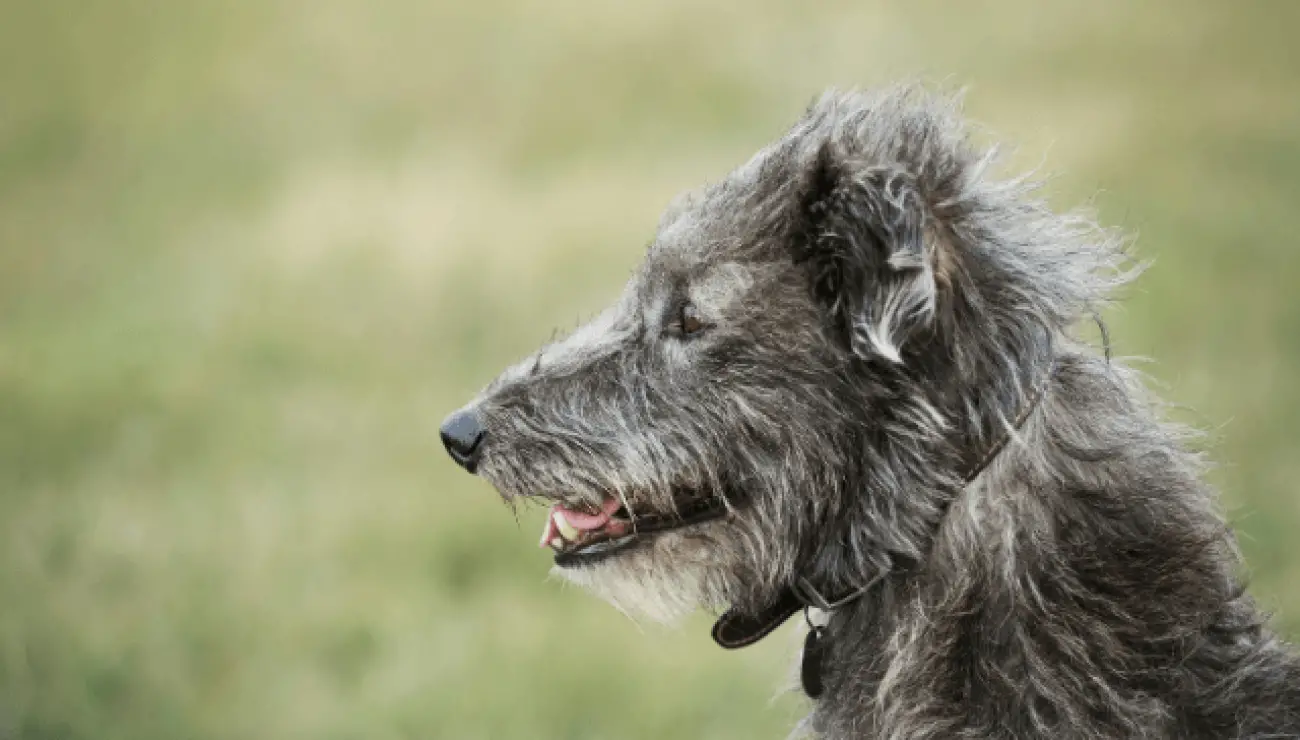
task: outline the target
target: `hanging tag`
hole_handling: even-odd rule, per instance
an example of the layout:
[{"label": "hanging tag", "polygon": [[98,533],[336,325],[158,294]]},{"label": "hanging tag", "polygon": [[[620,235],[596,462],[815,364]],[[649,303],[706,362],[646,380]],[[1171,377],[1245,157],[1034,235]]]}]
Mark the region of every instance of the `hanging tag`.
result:
[{"label": "hanging tag", "polygon": [[825,645],[822,639],[824,628],[819,626],[811,628],[806,637],[803,652],[801,666],[801,681],[805,694],[813,699],[817,699],[823,692],[824,688],[822,680],[822,666],[823,652]]}]

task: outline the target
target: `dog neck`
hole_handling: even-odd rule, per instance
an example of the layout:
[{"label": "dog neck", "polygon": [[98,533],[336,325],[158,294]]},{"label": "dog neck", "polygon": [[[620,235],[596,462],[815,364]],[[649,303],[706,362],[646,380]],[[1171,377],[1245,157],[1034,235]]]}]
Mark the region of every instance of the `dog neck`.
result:
[{"label": "dog neck", "polygon": [[[1050,399],[1026,398],[1041,410],[1017,414],[1021,432],[992,452],[940,517],[923,561],[892,569],[869,591],[814,623],[804,656],[804,686],[810,695],[821,691],[807,726],[825,737],[1134,737],[1300,737],[1300,659],[1277,640],[1238,581],[1233,541],[1209,503],[1211,491],[1198,478],[1195,461],[1135,397],[1129,380],[1099,358],[1070,354],[1050,384]],[[780,601],[789,615],[808,606],[793,587]],[[716,631],[735,641],[738,623],[726,622]]]},{"label": "dog neck", "polygon": [[[889,575],[890,571],[883,571],[856,589],[828,597],[810,580],[798,575],[765,606],[754,613],[744,613],[733,608],[722,615],[712,628],[712,636],[716,643],[726,649],[738,649],[758,642],[779,627],[800,610],[804,610],[810,629],[805,642],[800,673],[803,690],[810,698],[817,699],[823,691],[822,663],[829,646],[825,626],[813,624],[809,610],[814,608],[831,615],[866,595]],[[971,467],[962,477],[958,493],[972,483],[1007,446],[1040,404],[1056,371],[1056,361],[1053,357],[1014,418],[1005,430],[988,449],[973,457]]]}]

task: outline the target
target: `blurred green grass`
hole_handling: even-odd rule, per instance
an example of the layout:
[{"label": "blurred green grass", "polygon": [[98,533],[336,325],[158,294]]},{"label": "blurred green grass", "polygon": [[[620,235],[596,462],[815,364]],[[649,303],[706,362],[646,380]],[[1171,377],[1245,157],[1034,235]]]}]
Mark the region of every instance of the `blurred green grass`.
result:
[{"label": "blurred green grass", "polygon": [[712,648],[703,615],[678,630],[637,626],[585,595],[546,580],[547,559],[531,549],[538,512],[514,520],[482,482],[457,473],[437,449],[436,424],[505,364],[611,299],[650,236],[659,210],[674,192],[717,177],[781,131],[821,89],[921,77],[970,87],[970,113],[1021,146],[1017,161],[1060,172],[1052,196],[1063,205],[1095,197],[1105,221],[1139,233],[1138,253],[1157,262],[1111,321],[1118,352],[1153,357],[1149,370],[1195,422],[1214,431],[1215,479],[1239,528],[1258,594],[1292,635],[1300,632],[1300,504],[1294,422],[1300,415],[1300,252],[1300,67],[1291,48],[1300,6],[1275,2],[913,3],[535,2],[149,1],[0,2],[0,737],[29,739],[783,737],[802,713],[798,698],[776,695],[795,646],[784,638],[732,655]]}]

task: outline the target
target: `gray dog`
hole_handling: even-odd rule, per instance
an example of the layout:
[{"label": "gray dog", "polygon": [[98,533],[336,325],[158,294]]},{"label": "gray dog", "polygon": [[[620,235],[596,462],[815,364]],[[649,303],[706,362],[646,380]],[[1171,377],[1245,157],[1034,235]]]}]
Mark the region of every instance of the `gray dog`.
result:
[{"label": "gray dog", "polygon": [[750,645],[802,609],[809,623],[800,675],[814,708],[804,727],[829,738],[1267,738],[1300,736],[1300,660],[1274,636],[1239,581],[1236,547],[1182,429],[1161,421],[1134,374],[1078,338],[1077,331],[1133,273],[1120,240],[1081,215],[1058,215],[1036,197],[1033,182],[992,176],[995,156],[971,144],[955,103],[910,88],[874,94],[828,94],[787,134],[726,178],[670,205],[646,258],[617,303],[571,335],[511,368],[442,426],[443,441],[458,463],[488,479],[508,500],[524,497],[552,504],[543,537],[559,572],[628,610],[664,620],[700,607],[723,612],[713,636],[724,648]]}]

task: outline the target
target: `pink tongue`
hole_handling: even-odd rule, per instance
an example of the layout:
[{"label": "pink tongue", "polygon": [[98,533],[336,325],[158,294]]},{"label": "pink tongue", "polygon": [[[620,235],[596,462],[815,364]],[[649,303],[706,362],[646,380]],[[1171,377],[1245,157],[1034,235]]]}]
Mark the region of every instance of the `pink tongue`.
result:
[{"label": "pink tongue", "polygon": [[548,513],[547,520],[539,546],[546,547],[554,537],[558,536],[558,531],[554,522],[554,515],[557,511],[576,529],[583,531],[597,530],[609,523],[612,514],[620,508],[621,504],[618,499],[611,497],[602,501],[600,513],[593,514],[570,510],[559,504],[554,505]]},{"label": "pink tongue", "polygon": [[600,529],[608,523],[612,514],[618,510],[621,505],[618,499],[610,497],[602,501],[600,513],[592,514],[568,509],[558,504],[552,509],[552,513],[558,510],[563,516],[574,528],[584,531]]}]

